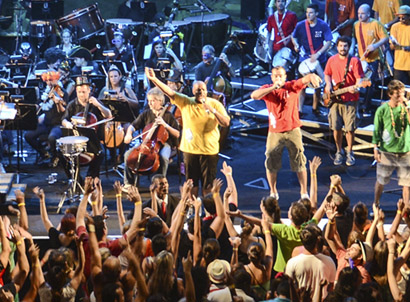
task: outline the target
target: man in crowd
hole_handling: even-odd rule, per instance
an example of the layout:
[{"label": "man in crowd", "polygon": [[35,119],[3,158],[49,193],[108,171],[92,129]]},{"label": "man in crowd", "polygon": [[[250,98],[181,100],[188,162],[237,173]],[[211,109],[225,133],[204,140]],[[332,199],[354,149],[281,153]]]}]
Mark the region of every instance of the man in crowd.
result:
[{"label": "man in crowd", "polygon": [[410,85],[410,7],[406,5],[401,6],[397,14],[400,21],[392,25],[390,33],[390,48],[394,50],[394,79],[399,80],[406,85]]},{"label": "man in crowd", "polygon": [[216,175],[219,147],[219,140],[220,134],[217,126],[228,127],[230,123],[230,119],[223,105],[217,100],[207,97],[207,88],[205,83],[201,81],[195,81],[193,85],[193,91],[194,97],[189,97],[174,91],[164,83],[161,82],[156,76],[153,69],[146,67],[145,72],[148,79],[164,92],[170,99],[181,111],[184,128],[183,129],[180,150],[184,152],[184,160],[187,179],[192,179],[194,183],[194,188],[191,192],[198,197],[199,182],[201,182],[204,195],[210,191],[210,187]]},{"label": "man in crowd", "polygon": [[325,13],[325,20],[329,25],[332,31],[337,28],[340,35],[351,36],[352,32],[352,26],[354,22],[355,18],[355,5],[354,0],[326,0]]},{"label": "man in crowd", "polygon": [[388,95],[390,100],[379,107],[376,112],[374,120],[374,129],[372,142],[374,145],[374,157],[377,162],[377,178],[375,186],[375,203],[379,204],[384,185],[388,184],[392,173],[397,169],[398,184],[403,187],[403,202],[409,207],[410,180],[410,130],[409,123],[410,117],[408,100],[404,96],[405,91],[404,84],[397,80],[392,80],[388,86]]},{"label": "man in crowd", "polygon": [[[307,7],[311,4],[311,0],[287,0],[289,1],[284,1],[288,3],[286,7],[288,10],[293,12],[296,14],[298,21],[300,21],[304,19],[306,15],[305,14]],[[271,0],[268,6],[269,17],[273,14],[276,1],[277,0]]]},{"label": "man in crowd", "polygon": [[401,0],[374,0],[373,4],[372,9],[375,13],[374,15],[375,19],[379,21],[384,25],[386,29],[389,29],[394,23],[398,21],[397,14],[397,13],[402,2]]},{"label": "man in crowd", "polygon": [[[306,20],[300,21],[297,25],[293,34],[293,42],[295,46],[295,50],[299,53],[299,63],[305,60],[309,60],[311,64],[316,65],[315,71],[322,74],[327,57],[326,52],[331,45],[332,37],[331,31],[328,25],[322,20],[318,18],[318,5],[310,4],[306,10]],[[320,116],[319,105],[321,92],[320,88],[316,87],[313,98],[312,111],[316,116]],[[306,95],[305,90],[302,90],[299,97],[299,111],[302,112],[304,101]]]},{"label": "man in crowd", "polygon": [[270,188],[270,194],[278,200],[279,196],[276,186],[277,180],[277,173],[281,167],[281,163],[282,153],[285,146],[287,147],[292,171],[296,172],[300,186],[301,198],[308,197],[307,188],[306,158],[304,154],[304,150],[300,128],[301,124],[298,111],[298,95],[302,89],[304,89],[309,82],[315,86],[319,86],[321,80],[316,74],[310,74],[300,79],[286,82],[287,75],[284,67],[274,67],[272,71],[271,79],[274,84],[267,84],[252,92],[251,98],[257,100],[264,100],[266,104],[269,114],[269,131],[266,146],[266,159],[265,164],[267,177]]},{"label": "man in crowd", "polygon": [[[343,134],[342,129],[344,125],[346,133],[347,148],[346,165],[351,166],[355,164],[355,158],[352,150],[354,139],[354,132],[356,128],[356,117],[357,103],[359,99],[359,94],[352,88],[350,91],[340,96],[340,100],[335,103],[330,107],[329,116],[329,127],[333,130],[333,134],[337,150],[334,161],[334,165],[341,165],[343,160],[342,149]],[[364,76],[361,64],[358,58],[349,56],[349,49],[351,45],[350,37],[342,36],[336,42],[338,53],[330,58],[326,65],[325,72],[325,79],[326,83],[325,90],[325,94],[330,94],[336,85],[346,87],[353,86],[359,83]]]}]

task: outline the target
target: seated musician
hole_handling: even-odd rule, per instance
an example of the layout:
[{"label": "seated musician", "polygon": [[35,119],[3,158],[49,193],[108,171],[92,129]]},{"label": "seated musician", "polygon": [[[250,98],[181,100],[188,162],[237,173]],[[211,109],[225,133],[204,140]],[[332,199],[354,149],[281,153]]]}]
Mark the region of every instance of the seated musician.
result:
[{"label": "seated musician", "polygon": [[[178,124],[173,115],[167,110],[163,113],[165,97],[162,91],[158,88],[154,87],[148,91],[147,96],[149,108],[140,114],[136,120],[128,127],[124,142],[128,145],[132,139],[132,133],[136,130],[143,129],[151,123],[153,127],[162,125],[169,134],[168,140],[162,146],[159,152],[160,160],[160,167],[158,172],[166,176],[170,156],[172,147],[177,146],[177,139],[180,135]],[[127,166],[127,160],[130,155],[137,148],[133,148],[125,153],[125,160],[124,183],[126,189],[135,183],[135,176],[130,167]]]},{"label": "seated musician", "polygon": [[131,46],[127,43],[126,42],[123,33],[119,31],[115,31],[117,32],[114,32],[114,37],[112,41],[111,41],[114,47],[114,50],[113,48],[115,54],[112,60],[116,61],[120,61],[125,63],[127,68],[126,71],[130,71],[132,64],[133,55],[132,52],[133,50]]},{"label": "seated musician", "polygon": [[83,73],[83,67],[91,66],[92,68],[91,74],[96,75],[94,74],[98,74],[98,65],[97,63],[92,61],[92,57],[91,53],[88,49],[79,46],[72,49],[70,56],[74,61],[75,66],[71,69],[71,74],[74,76],[81,76]]},{"label": "seated musician", "polygon": [[60,44],[56,47],[58,48],[64,52],[67,57],[68,57],[73,48],[78,47],[78,46],[72,43],[72,33],[69,28],[64,28],[61,33],[61,44]]},{"label": "seated musician", "polygon": [[[67,98],[67,95],[59,79],[60,76],[58,72],[50,71],[42,74],[42,80],[48,85],[42,94],[38,119],[38,125],[36,130],[30,130],[25,133],[25,139],[33,149],[37,151],[40,155],[38,162],[38,164],[42,164],[47,160],[52,158],[49,166],[56,167],[58,163],[58,159],[56,151],[56,140],[61,137],[61,131],[60,127],[61,119],[65,111],[65,106]],[[46,151],[44,147],[42,146],[40,138],[46,134],[48,137],[48,143],[50,147],[50,152]]]},{"label": "seated musician", "polygon": [[[90,96],[91,89],[90,84],[87,77],[76,77],[76,89],[77,97],[67,105],[67,107],[62,119],[62,126],[66,128],[72,129],[78,123],[78,119],[71,119],[75,116],[83,113],[87,111],[95,116],[98,121],[103,119],[112,118],[111,111],[100,103],[95,97]],[[101,151],[99,154],[95,154],[95,158],[90,163],[87,175],[88,176],[96,177],[99,176],[100,166],[103,160],[103,154]],[[103,127],[99,127],[98,135],[100,139],[104,137],[101,134]]]},{"label": "seated musician", "polygon": [[70,66],[68,60],[63,60],[58,68],[58,72],[60,73],[60,80],[68,96],[69,101],[73,99],[75,95],[74,90],[75,92],[75,82],[70,76]]},{"label": "seated musician", "polygon": [[[170,71],[172,66],[181,72],[183,68],[181,61],[170,48],[166,48],[164,43],[161,38],[158,37],[154,39],[152,44],[153,50],[150,59],[146,62],[145,66],[153,69],[158,79],[165,83]],[[144,88],[148,90],[148,87],[153,87],[153,85],[149,84],[145,76],[144,78]]]},{"label": "seated musician", "polygon": [[52,47],[47,49],[44,53],[44,57],[45,61],[42,61],[37,64],[35,69],[38,70],[42,70],[57,71],[59,66],[64,58],[65,58],[65,54],[59,49],[55,47]]}]

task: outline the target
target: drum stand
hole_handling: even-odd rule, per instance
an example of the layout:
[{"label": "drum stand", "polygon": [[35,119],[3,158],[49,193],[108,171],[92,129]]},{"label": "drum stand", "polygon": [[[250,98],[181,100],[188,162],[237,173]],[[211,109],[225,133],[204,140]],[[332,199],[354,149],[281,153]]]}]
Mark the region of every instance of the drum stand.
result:
[{"label": "drum stand", "polygon": [[[70,173],[71,177],[68,181],[68,186],[66,190],[63,194],[58,205],[56,213],[59,214],[64,203],[67,199],[70,203],[71,202],[75,201],[76,199],[80,199],[82,195],[84,192],[84,190],[81,185],[77,180],[79,173],[79,156],[78,152],[73,154],[66,154],[64,155],[68,160],[70,167]],[[75,195],[77,187],[77,185],[80,190],[82,194],[78,195]]]}]

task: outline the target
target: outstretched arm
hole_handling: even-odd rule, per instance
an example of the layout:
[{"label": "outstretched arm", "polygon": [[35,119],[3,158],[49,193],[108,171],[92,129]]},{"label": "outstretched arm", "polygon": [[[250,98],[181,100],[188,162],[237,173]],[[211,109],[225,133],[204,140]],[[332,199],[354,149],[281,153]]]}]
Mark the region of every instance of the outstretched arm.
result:
[{"label": "outstretched arm", "polygon": [[38,186],[33,189],[33,193],[39,198],[40,208],[40,212],[42,221],[45,228],[48,233],[51,227],[53,227],[53,225],[48,216],[48,215],[45,202],[45,195],[43,189],[42,189]]},{"label": "outstretched arm", "polygon": [[27,231],[29,228],[28,222],[28,218],[25,203],[25,195],[21,190],[17,189],[16,191],[15,189],[16,200],[20,213],[20,219],[19,224],[23,229]]},{"label": "outstretched arm", "polygon": [[225,213],[220,195],[220,190],[223,183],[221,179],[215,179],[213,183],[212,192],[213,197],[215,204],[216,212],[216,216],[210,226],[210,228],[214,231],[215,235],[216,239],[217,237],[218,239],[222,232],[224,226],[225,218]]},{"label": "outstretched arm", "polygon": [[313,156],[315,157],[310,161],[309,160],[310,174],[310,198],[312,209],[316,210],[317,208],[317,172],[318,168],[321,164],[321,158],[317,156]]},{"label": "outstretched arm", "polygon": [[154,85],[158,87],[159,89],[163,91],[163,93],[167,95],[169,98],[173,99],[176,93],[168,86],[157,78],[153,69],[151,68],[145,67],[145,74],[148,80],[149,80],[154,83]]},{"label": "outstretched arm", "polygon": [[121,234],[126,220],[125,217],[123,210],[122,201],[122,186],[120,182],[121,181],[115,181],[114,186],[114,190],[116,194],[117,215],[117,217],[118,215],[119,225],[121,232]]}]

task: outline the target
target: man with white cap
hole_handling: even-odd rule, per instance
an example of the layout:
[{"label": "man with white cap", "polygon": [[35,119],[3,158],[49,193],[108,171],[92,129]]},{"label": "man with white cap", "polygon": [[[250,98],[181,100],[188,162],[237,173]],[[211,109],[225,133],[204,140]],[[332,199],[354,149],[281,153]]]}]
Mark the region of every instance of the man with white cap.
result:
[{"label": "man with white cap", "polygon": [[226,284],[229,273],[230,275],[231,269],[230,264],[224,260],[216,259],[209,264],[207,268],[207,272],[210,280],[212,284],[210,285],[209,293],[207,297],[209,301],[218,301],[223,302],[228,301],[232,301],[231,293],[229,288]]}]

